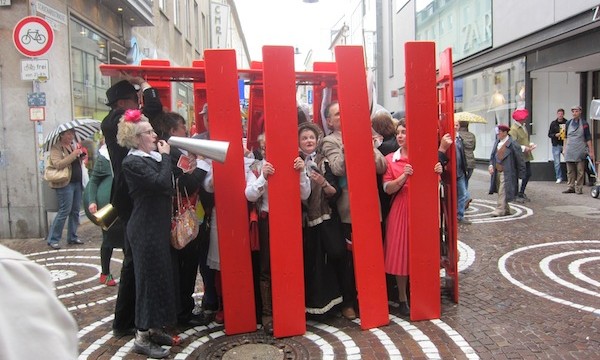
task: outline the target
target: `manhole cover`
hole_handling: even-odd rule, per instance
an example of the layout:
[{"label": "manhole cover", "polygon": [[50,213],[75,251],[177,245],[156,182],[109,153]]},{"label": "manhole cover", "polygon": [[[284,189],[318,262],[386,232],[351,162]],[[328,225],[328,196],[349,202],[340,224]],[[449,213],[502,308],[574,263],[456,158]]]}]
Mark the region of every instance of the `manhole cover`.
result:
[{"label": "manhole cover", "polygon": [[267,359],[284,359],[283,352],[282,350],[274,346],[265,344],[246,344],[244,345],[240,345],[230,350],[226,351],[222,358],[224,360],[234,360]]},{"label": "manhole cover", "polygon": [[211,340],[204,349],[199,352],[197,359],[216,360],[251,360],[255,359],[260,360],[302,360],[309,359],[309,352],[300,342],[290,339],[278,339],[268,336],[263,333],[258,333],[225,336]]}]

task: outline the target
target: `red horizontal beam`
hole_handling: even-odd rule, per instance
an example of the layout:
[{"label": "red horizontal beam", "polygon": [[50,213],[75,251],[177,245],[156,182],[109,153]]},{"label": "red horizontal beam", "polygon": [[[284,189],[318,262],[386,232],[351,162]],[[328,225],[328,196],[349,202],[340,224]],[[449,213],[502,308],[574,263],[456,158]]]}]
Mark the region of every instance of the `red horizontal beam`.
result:
[{"label": "red horizontal beam", "polygon": [[[205,82],[205,67],[154,66],[100,64],[100,71],[104,76],[116,77],[120,76],[122,71],[126,72],[133,76],[139,76],[151,81],[171,81],[194,82]],[[336,72],[324,71],[314,71],[312,72],[295,72],[295,77],[297,82],[318,83],[324,83],[328,86],[335,85],[337,81]],[[251,81],[262,81],[263,69],[238,69],[238,78]]]}]

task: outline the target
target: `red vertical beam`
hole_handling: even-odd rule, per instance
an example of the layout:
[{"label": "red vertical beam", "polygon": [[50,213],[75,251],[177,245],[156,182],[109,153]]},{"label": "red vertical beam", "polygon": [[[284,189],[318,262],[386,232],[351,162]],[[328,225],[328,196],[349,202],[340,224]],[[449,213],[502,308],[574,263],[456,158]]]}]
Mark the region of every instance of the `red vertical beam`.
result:
[{"label": "red vertical beam", "polygon": [[[197,133],[201,133],[207,130],[204,125],[203,116],[199,114],[203,107],[206,102],[206,83],[200,82],[193,82],[194,96],[194,125]],[[204,60],[194,60],[192,63],[192,67],[205,68],[205,64]]]},{"label": "red vertical beam", "polygon": [[[443,175],[447,195],[445,199],[448,217],[447,221],[448,235],[448,263],[446,267],[446,274],[453,280],[453,298],[454,302],[458,303],[459,296],[458,281],[458,259],[457,234],[458,230],[457,217],[457,193],[456,180],[457,176],[456,169],[456,150],[455,146],[451,146],[447,152],[449,158],[449,162]],[[452,134],[453,142],[456,135],[454,129],[454,104],[453,81],[452,54],[452,48],[447,48],[440,54],[440,66],[438,80],[438,87],[440,90],[443,104],[440,116],[440,121],[441,135],[448,133]]]},{"label": "red vertical beam", "polygon": [[[259,82],[255,79],[251,79],[249,95],[248,123],[247,128],[247,140],[248,142],[247,146],[250,150],[258,148],[257,137],[265,130],[261,121],[264,110],[262,78]],[[251,64],[251,69],[262,70],[263,66],[262,62],[253,61]]]},{"label": "red vertical beam", "polygon": [[436,88],[435,42],[409,42],[405,44],[406,70],[406,106],[408,157],[414,170],[408,190],[409,198],[409,257],[411,320],[422,320],[439,318],[441,309],[439,266],[440,257],[439,212],[438,176],[433,171],[434,164],[438,161],[437,156],[438,140],[437,136],[438,126],[438,108]]},{"label": "red vertical beam", "polygon": [[235,50],[205,50],[206,67],[207,97],[210,104],[210,134],[212,140],[230,141],[227,157],[224,165],[213,161],[216,211],[218,220],[219,247],[225,318],[225,330],[228,335],[256,331],[256,320],[251,258],[250,254],[248,214],[244,192],[246,187],[242,143],[242,129],[238,94]]},{"label": "red vertical beam", "polygon": [[383,249],[376,178],[366,78],[362,46],[338,46],[335,50],[338,73],[338,94],[342,121],[341,125],[343,139],[352,223],[353,241],[353,256],[362,330],[389,324],[389,318],[384,266]]},{"label": "red vertical beam", "polygon": [[296,94],[294,64],[294,47],[272,46],[264,46],[263,51],[263,67],[265,118],[265,133],[267,148],[267,158],[277,171],[268,179],[270,249],[274,335],[278,337],[301,335],[306,332],[301,213],[301,205],[298,172],[293,169],[293,160],[298,156]]},{"label": "red vertical beam", "polygon": [[[321,84],[313,86],[313,118],[312,122],[317,124],[322,127],[322,118],[321,114],[322,108],[321,108],[323,97],[322,90],[328,86],[332,86],[332,92],[331,101],[337,101],[337,86],[333,86],[333,84],[329,84],[322,82]],[[337,71],[337,67],[336,63],[330,62],[315,62],[313,65],[313,71],[326,71],[335,72]]]},{"label": "red vertical beam", "polygon": [[[157,90],[163,106],[164,107],[170,110],[172,106],[172,83],[169,81],[152,81],[151,84]],[[140,62],[141,67],[145,65],[151,66],[170,66],[170,60],[150,59],[145,59]]]}]

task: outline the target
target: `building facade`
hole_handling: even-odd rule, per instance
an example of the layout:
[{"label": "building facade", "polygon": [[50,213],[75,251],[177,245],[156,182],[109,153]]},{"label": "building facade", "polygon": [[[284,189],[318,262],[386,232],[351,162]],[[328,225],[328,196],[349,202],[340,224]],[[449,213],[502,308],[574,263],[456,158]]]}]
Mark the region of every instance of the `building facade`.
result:
[{"label": "building facade", "polygon": [[[193,60],[202,59],[204,49],[215,47],[235,48],[238,54],[238,67],[248,67],[250,59],[233,0],[123,0],[101,1],[69,0],[9,0],[0,2],[0,48],[4,49],[0,55],[0,192],[0,238],[33,238],[46,236],[48,224],[48,213],[53,211],[53,193],[42,180],[45,157],[42,148],[44,137],[58,125],[75,118],[90,118],[102,120],[109,110],[105,103],[105,91],[117,80],[102,75],[98,69],[99,64],[139,64],[142,59],[167,59],[175,66],[191,66]],[[46,20],[52,28],[54,42],[46,53],[32,58],[20,53],[13,42],[13,30],[19,21],[27,16],[38,16]],[[198,112],[194,108],[192,84],[175,83],[172,88],[170,109],[181,113],[191,125]],[[40,60],[47,68],[45,72],[32,74],[23,70],[33,59],[35,64]],[[31,120],[31,107],[44,109],[43,121]],[[218,44],[213,35],[218,19],[220,38]],[[219,16],[214,12],[215,6],[223,11]],[[41,39],[36,34],[31,39]]]},{"label": "building facade", "polygon": [[[454,72],[455,110],[471,112],[483,116],[488,124],[472,124],[469,129],[477,136],[477,148],[474,153],[478,159],[488,159],[495,139],[495,127],[499,124],[512,124],[511,113],[518,108],[527,108],[531,114],[528,124],[532,142],[537,144],[532,164],[533,180],[553,180],[551,141],[547,136],[549,124],[555,119],[557,108],[564,108],[569,118],[572,105],[581,105],[586,116],[591,100],[600,96],[600,51],[595,45],[600,35],[598,2],[594,0],[569,1],[565,0],[535,0],[524,2],[484,0],[381,0],[378,13],[378,40],[381,58],[378,68],[379,98],[384,106],[393,111],[404,109],[404,89],[405,77],[404,42],[419,40],[435,41],[437,55],[450,46],[453,52]],[[594,121],[590,121],[596,138],[599,131]]]}]

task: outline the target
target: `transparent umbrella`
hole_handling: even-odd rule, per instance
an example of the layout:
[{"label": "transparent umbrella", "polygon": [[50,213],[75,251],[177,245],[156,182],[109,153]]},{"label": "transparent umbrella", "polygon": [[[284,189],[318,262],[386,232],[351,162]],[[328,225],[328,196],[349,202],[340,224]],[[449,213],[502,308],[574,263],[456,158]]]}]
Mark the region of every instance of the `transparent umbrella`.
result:
[{"label": "transparent umbrella", "polygon": [[486,119],[479,115],[468,112],[458,112],[454,114],[454,119],[459,121],[463,121],[473,123],[487,123]]}]

